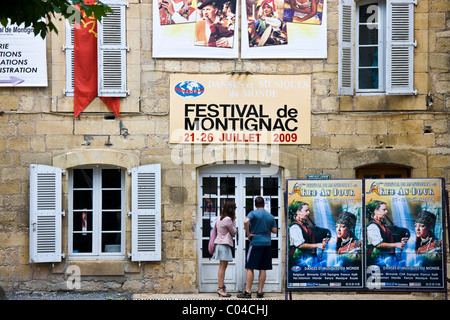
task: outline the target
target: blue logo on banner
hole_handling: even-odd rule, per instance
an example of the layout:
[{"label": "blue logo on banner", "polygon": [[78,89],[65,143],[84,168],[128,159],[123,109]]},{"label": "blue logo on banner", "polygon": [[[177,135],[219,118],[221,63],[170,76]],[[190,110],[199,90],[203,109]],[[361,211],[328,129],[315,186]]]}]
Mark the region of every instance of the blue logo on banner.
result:
[{"label": "blue logo on banner", "polygon": [[203,85],[198,82],[194,81],[182,81],[176,85],[174,89],[177,94],[183,97],[197,97],[204,93],[205,89]]}]

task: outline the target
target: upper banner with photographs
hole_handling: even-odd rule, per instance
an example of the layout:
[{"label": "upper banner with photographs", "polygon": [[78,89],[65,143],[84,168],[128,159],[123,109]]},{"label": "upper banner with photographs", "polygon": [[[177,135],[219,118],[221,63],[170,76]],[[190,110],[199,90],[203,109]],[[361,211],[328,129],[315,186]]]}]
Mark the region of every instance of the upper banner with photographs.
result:
[{"label": "upper banner with photographs", "polygon": [[[326,0],[248,0],[244,1],[232,0],[154,0],[153,7],[158,9],[153,10],[153,57],[158,58],[239,58],[239,37],[241,37],[241,58],[327,58],[327,48]],[[241,10],[241,32],[238,31],[238,9],[239,3]]]}]

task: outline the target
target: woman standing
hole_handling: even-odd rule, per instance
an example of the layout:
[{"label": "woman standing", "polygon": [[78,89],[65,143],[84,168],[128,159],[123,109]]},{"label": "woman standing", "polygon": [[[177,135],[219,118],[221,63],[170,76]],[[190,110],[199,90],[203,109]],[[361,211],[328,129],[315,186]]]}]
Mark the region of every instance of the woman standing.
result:
[{"label": "woman standing", "polygon": [[226,288],[224,284],[225,272],[229,262],[233,260],[232,253],[233,241],[233,237],[236,233],[236,227],[235,216],[236,205],[233,200],[226,200],[221,212],[220,217],[216,222],[217,234],[216,240],[214,241],[215,245],[215,250],[212,258],[220,261],[218,273],[218,287],[217,294],[221,297],[230,297],[231,295],[226,292]]}]

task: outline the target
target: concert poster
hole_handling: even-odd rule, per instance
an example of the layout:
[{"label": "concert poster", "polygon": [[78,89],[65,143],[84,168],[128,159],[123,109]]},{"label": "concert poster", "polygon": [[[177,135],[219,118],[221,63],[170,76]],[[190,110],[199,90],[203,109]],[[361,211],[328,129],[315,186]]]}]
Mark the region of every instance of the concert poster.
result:
[{"label": "concert poster", "polygon": [[366,250],[366,262],[367,268],[366,283],[367,289],[380,289],[384,290],[395,289],[435,289],[444,288],[445,241],[443,199],[443,179],[365,179],[365,186]]},{"label": "concert poster", "polygon": [[311,290],[350,289],[355,290],[363,288],[363,215],[362,180],[287,180],[287,189],[286,209],[287,217],[287,290]]}]

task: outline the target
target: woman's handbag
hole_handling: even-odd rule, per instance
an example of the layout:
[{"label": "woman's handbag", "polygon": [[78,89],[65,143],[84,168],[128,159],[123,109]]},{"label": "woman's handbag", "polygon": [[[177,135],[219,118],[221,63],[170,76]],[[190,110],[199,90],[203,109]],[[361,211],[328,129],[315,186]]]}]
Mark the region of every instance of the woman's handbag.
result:
[{"label": "woman's handbag", "polygon": [[211,234],[208,246],[208,250],[211,255],[214,254],[215,248],[215,244],[214,244],[217,234],[216,223],[215,223]]}]

